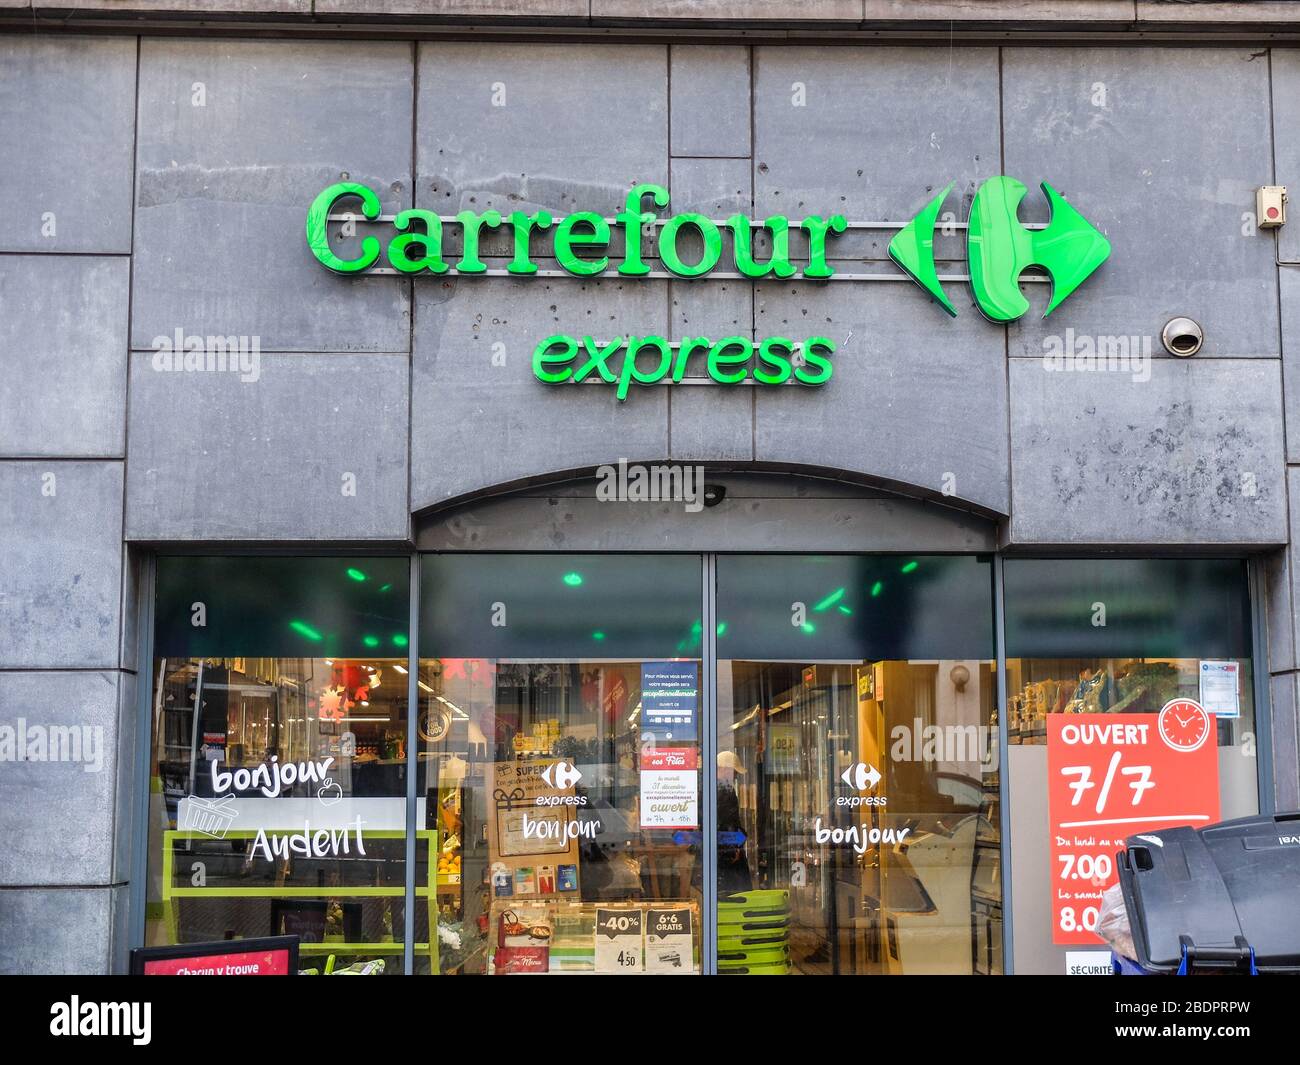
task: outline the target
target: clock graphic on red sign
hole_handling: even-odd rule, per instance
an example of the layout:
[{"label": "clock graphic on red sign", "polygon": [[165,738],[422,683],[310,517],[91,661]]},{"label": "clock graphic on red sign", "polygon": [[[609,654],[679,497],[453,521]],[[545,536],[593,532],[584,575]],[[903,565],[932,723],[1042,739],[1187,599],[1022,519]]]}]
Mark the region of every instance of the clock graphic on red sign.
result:
[{"label": "clock graphic on red sign", "polygon": [[1210,736],[1212,723],[1210,716],[1199,703],[1190,699],[1175,699],[1167,703],[1159,713],[1158,728],[1162,740],[1170,747],[1179,751],[1190,752],[1199,749]]}]

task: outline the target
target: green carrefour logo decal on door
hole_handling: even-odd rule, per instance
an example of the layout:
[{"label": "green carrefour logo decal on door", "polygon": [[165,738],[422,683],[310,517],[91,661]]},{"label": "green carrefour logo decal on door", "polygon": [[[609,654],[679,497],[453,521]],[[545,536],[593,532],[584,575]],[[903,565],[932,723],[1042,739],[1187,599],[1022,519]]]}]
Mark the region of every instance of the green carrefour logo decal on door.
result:
[{"label": "green carrefour logo decal on door", "polygon": [[[1044,317],[1052,313],[1111,254],[1108,240],[1045,181],[1040,185],[1051,207],[1051,222],[1042,230],[1029,230],[1020,223],[1016,215],[1027,188],[1014,178],[999,176],[982,183],[974,198],[968,219],[967,256],[972,293],[981,312],[993,322],[1009,322],[1022,317],[1030,307],[1018,285],[1020,275],[1028,266],[1040,266],[1051,277],[1053,292]],[[951,184],[927,204],[889,243],[889,256],[952,315],[957,313],[940,283],[934,257],[934,238],[938,213],[951,189]]]}]

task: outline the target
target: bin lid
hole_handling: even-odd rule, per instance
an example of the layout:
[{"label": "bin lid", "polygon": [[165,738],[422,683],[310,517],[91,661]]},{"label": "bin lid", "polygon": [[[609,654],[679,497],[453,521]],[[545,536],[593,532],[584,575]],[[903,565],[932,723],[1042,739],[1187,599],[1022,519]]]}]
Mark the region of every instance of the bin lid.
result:
[{"label": "bin lid", "polygon": [[1251,950],[1259,970],[1300,971],[1300,813],[1246,817],[1198,829],[1183,827],[1154,831],[1129,837],[1119,859],[1120,879],[1139,962],[1146,968],[1172,972],[1178,970],[1186,947],[1194,968],[1249,967]]}]

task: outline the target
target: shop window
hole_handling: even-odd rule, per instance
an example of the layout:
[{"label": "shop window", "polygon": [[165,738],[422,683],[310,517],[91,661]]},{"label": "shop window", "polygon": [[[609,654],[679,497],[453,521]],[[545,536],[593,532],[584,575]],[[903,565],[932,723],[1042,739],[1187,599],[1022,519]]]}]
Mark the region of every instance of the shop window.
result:
[{"label": "shop window", "polygon": [[701,715],[702,577],[699,556],[539,555],[433,555],[422,558],[418,723],[418,822],[425,830],[415,876],[422,889],[431,888],[437,907],[416,917],[435,921],[436,956],[417,956],[417,971],[462,974],[581,973],[695,973],[701,970],[700,742]]},{"label": "shop window", "polygon": [[[300,936],[300,969],[311,972],[401,973],[404,952],[409,564],[406,558],[163,557],[158,560],[155,647],[151,704],[149,898],[146,944],[157,945],[290,934]],[[428,954],[427,938],[415,951]]]},{"label": "shop window", "polygon": [[1009,776],[1017,973],[1065,973],[1068,951],[1107,950],[1096,931],[1103,909],[1102,892],[1116,881],[1114,856],[1128,836],[1180,824],[1200,825],[1259,812],[1250,611],[1246,566],[1241,560],[1053,560],[1007,559],[1004,566],[1007,649]]},{"label": "shop window", "polygon": [[719,556],[717,567],[718,728],[717,766],[718,966],[724,974],[848,974],[995,973],[1002,971],[1002,922],[991,561],[984,557],[793,556]]}]

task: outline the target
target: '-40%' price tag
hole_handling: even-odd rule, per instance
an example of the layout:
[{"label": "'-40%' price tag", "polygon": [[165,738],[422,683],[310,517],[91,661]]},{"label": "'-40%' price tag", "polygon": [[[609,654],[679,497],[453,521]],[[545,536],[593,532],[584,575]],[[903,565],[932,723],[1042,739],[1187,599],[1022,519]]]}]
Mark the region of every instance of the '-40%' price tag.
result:
[{"label": "'-40%' price tag", "polygon": [[596,917],[595,940],[595,968],[598,973],[640,973],[643,969],[643,949],[644,915],[642,910],[597,908]]}]

